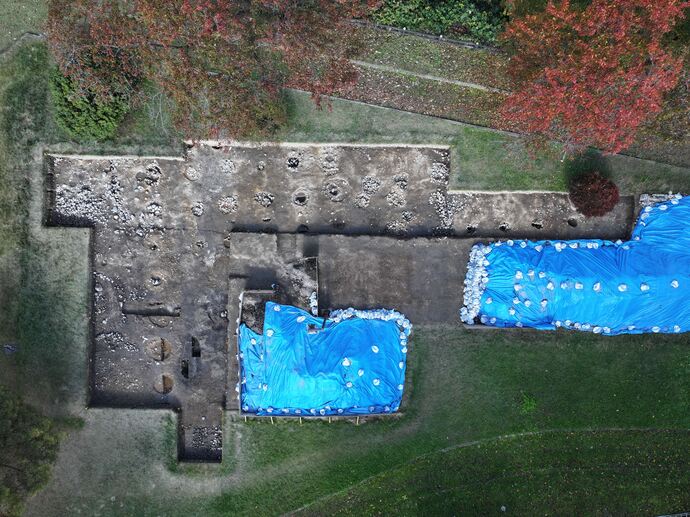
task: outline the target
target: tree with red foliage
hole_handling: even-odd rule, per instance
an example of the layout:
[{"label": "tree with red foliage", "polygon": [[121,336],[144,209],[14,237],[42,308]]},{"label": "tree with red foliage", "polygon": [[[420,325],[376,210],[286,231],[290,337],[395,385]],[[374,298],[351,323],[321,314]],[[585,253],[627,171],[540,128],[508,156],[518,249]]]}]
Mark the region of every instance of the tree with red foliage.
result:
[{"label": "tree with red foliage", "polygon": [[356,82],[356,70],[349,61],[353,48],[352,30],[348,23],[351,18],[364,16],[379,3],[373,0],[51,0],[47,30],[49,43],[62,73],[74,81],[82,91],[101,97],[136,91],[145,80],[156,83],[175,104],[175,122],[189,136],[238,136],[270,130],[284,118],[281,100],[281,89],[288,83],[311,91],[316,99]]},{"label": "tree with red foliage", "polygon": [[501,115],[526,132],[563,141],[571,148],[594,146],[609,152],[619,152],[632,144],[641,125],[651,120],[661,111],[665,94],[677,85],[682,67],[682,59],[664,47],[664,38],[686,14],[690,1],[678,0],[594,0],[584,9],[573,8],[568,0],[550,1],[543,12],[512,20],[506,28],[504,39],[511,51],[510,71],[517,90],[506,100]]}]

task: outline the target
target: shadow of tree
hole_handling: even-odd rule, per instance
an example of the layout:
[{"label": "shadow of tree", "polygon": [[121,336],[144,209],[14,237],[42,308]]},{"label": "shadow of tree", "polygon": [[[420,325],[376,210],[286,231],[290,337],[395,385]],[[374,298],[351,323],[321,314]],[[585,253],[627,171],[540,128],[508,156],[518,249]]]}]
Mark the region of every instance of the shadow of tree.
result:
[{"label": "shadow of tree", "polygon": [[590,148],[566,161],[563,166],[563,171],[567,184],[571,184],[576,179],[587,173],[594,172],[598,172],[604,177],[609,179],[612,175],[612,169],[609,160],[598,150]]}]

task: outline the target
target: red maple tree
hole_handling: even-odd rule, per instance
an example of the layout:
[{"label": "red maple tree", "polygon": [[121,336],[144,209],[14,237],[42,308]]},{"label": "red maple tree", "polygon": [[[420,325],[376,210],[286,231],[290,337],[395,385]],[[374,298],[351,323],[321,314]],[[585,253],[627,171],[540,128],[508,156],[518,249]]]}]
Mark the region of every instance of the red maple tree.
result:
[{"label": "red maple tree", "polygon": [[543,12],[512,20],[504,33],[504,40],[511,51],[510,71],[517,89],[505,102],[501,115],[526,132],[563,141],[571,148],[594,146],[609,152],[618,152],[632,145],[639,128],[661,111],[665,94],[677,85],[682,68],[682,58],[674,55],[664,47],[664,37],[686,14],[690,1],[680,0],[594,0],[584,9],[573,8],[568,0],[550,1]]},{"label": "red maple tree", "polygon": [[102,97],[138,91],[143,82],[150,81],[158,85],[174,103],[176,124],[189,136],[238,136],[270,130],[285,117],[280,91],[287,83],[311,91],[316,99],[356,82],[356,70],[349,61],[354,43],[349,19],[364,16],[379,4],[377,0],[101,0],[51,0],[47,27],[48,41],[62,73],[72,79],[82,91]]}]

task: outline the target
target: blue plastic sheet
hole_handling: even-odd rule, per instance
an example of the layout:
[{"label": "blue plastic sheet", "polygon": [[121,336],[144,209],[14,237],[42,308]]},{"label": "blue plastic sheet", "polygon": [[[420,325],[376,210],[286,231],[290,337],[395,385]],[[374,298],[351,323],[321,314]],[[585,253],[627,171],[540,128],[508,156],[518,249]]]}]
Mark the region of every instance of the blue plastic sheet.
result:
[{"label": "blue plastic sheet", "polygon": [[641,213],[630,241],[577,240],[569,241],[510,241],[475,245],[472,249],[465,286],[465,297],[461,317],[466,323],[473,323],[478,319],[482,324],[500,327],[531,327],[541,329],[565,328],[611,335],[630,333],[677,333],[690,331],[690,197],[676,196],[666,202],[647,207]]},{"label": "blue plastic sheet", "polygon": [[394,412],[398,410],[403,393],[408,339],[411,329],[409,321],[398,312],[387,310],[359,311],[352,309],[334,312],[329,319],[318,318],[299,308],[267,302],[262,335],[241,324],[239,334],[239,346],[241,377],[240,396],[242,411],[259,415],[292,416],[353,415]]}]

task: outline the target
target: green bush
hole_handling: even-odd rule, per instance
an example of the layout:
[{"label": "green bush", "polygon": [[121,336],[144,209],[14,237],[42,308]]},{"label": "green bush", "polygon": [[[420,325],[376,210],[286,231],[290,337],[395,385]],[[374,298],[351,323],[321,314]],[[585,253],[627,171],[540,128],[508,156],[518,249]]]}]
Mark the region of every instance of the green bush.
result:
[{"label": "green bush", "polygon": [[505,21],[501,0],[385,0],[383,4],[373,15],[374,21],[381,24],[453,37],[463,38],[486,43],[494,42]]},{"label": "green bush", "polygon": [[62,435],[53,421],[41,415],[4,387],[0,386],[0,467],[0,516],[17,517],[21,514],[25,499],[38,490],[49,480],[52,466],[57,456],[60,439]]},{"label": "green bush", "polygon": [[79,91],[72,80],[64,76],[56,68],[51,77],[51,89],[57,123],[60,128],[64,130],[77,140],[93,140],[97,141],[106,140],[114,136],[120,123],[129,110],[129,99],[122,95],[113,95],[111,99],[104,102],[99,100],[92,94],[85,94]]},{"label": "green bush", "polygon": [[[544,11],[548,2],[547,0],[514,0],[511,5],[510,12],[510,17],[513,18],[521,17],[532,14],[536,14]],[[591,0],[571,0],[571,6],[580,9],[585,9],[591,2]]]},{"label": "green bush", "polygon": [[536,399],[532,396],[523,392],[522,393],[522,399],[520,405],[520,412],[525,415],[533,413],[537,408],[537,403]]}]

